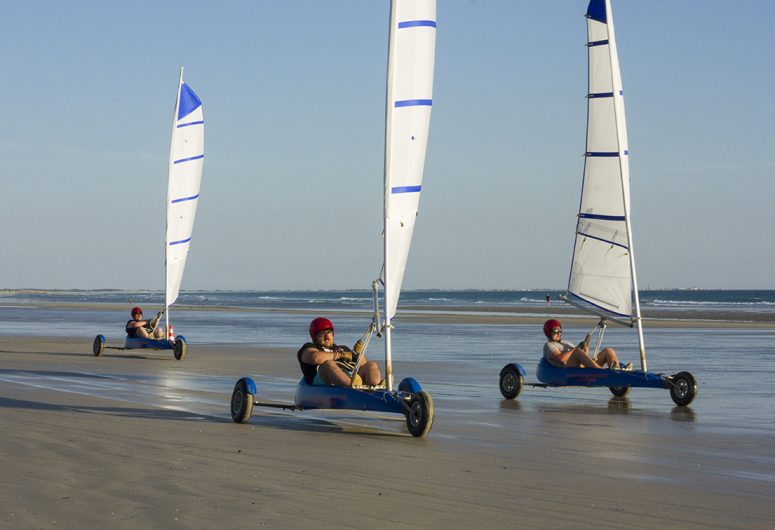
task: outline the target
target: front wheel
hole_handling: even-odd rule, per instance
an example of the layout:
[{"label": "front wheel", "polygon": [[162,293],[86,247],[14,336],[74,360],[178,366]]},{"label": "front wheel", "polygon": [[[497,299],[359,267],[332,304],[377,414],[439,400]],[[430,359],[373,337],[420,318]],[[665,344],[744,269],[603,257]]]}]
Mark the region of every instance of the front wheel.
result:
[{"label": "front wheel", "polygon": [[187,354],[187,343],[184,337],[178,336],[175,341],[173,347],[173,353],[176,360],[182,360]]},{"label": "front wheel", "polygon": [[669,388],[671,397],[676,405],[681,406],[687,406],[693,401],[696,396],[698,390],[696,382],[691,373],[687,372],[680,372],[669,379],[670,388]]},{"label": "front wheel", "polygon": [[93,342],[93,353],[95,357],[99,357],[103,353],[105,346],[105,337],[101,335],[97,335]]},{"label": "front wheel", "polygon": [[412,395],[407,406],[405,411],[407,428],[412,436],[417,437],[425,436],[431,429],[434,417],[434,406],[432,398],[428,393],[422,391]]},{"label": "front wheel", "polygon": [[231,399],[231,415],[234,422],[239,423],[245,423],[251,416],[254,403],[254,395],[250,393],[245,378],[238,380],[234,387]]},{"label": "front wheel", "polygon": [[507,399],[515,399],[521,392],[523,385],[523,378],[521,374],[513,365],[509,364],[503,368],[500,374],[499,386],[501,394]]},{"label": "front wheel", "polygon": [[609,387],[610,392],[615,396],[618,397],[622,397],[626,396],[629,392],[630,391],[630,387]]}]

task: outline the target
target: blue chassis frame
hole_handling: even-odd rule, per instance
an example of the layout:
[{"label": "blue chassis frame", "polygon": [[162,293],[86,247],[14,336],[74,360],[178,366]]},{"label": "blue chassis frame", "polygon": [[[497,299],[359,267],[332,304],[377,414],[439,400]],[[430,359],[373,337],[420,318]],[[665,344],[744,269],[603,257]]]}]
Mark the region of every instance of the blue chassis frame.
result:
[{"label": "blue chassis frame", "polygon": [[[526,383],[532,386],[565,387],[570,386],[595,387],[632,387],[670,389],[670,383],[665,375],[638,370],[628,371],[619,371],[607,369],[585,368],[559,368],[551,365],[543,357],[538,364],[536,374],[538,379],[542,383]],[[526,374],[524,367],[517,363],[510,363],[524,378]]]},{"label": "blue chassis frame", "polygon": [[[167,339],[130,338],[126,336],[124,349],[143,349],[166,350],[174,350],[174,345],[170,343]],[[184,337],[180,336],[184,341]]]},{"label": "blue chassis frame", "polygon": [[[288,408],[300,410],[325,409],[342,410],[371,411],[405,414],[404,404],[411,395],[421,392],[422,388],[414,378],[406,378],[401,381],[397,391],[378,389],[371,391],[342,387],[309,385],[303,378],[298,383],[293,406],[284,406],[274,403],[255,402],[255,406],[266,406]],[[248,376],[243,378],[247,385],[249,393],[258,396],[257,386],[254,380]]]},{"label": "blue chassis frame", "polygon": [[[135,338],[125,337],[124,348],[109,346],[105,346],[106,348],[111,349],[127,350],[134,349],[170,350],[174,350],[174,345],[170,343],[167,339],[155,339]],[[107,344],[107,340],[105,336],[101,334],[97,336],[103,344]],[[176,339],[181,339],[185,342],[186,340],[184,336],[180,335]]]}]

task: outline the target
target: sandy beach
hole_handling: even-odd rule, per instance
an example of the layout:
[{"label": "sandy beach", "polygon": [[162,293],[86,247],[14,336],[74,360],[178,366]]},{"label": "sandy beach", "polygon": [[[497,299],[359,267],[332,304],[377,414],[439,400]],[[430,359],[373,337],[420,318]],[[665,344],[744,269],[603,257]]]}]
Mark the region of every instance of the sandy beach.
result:
[{"label": "sandy beach", "polygon": [[367,417],[353,413],[291,413],[259,408],[246,425],[233,424],[227,406],[232,386],[239,376],[250,375],[281,400],[291,400],[297,371],[291,350],[213,345],[194,345],[185,361],[175,361],[168,352],[109,352],[95,359],[89,339],[41,337],[1,337],[0,413],[3,429],[0,444],[4,473],[0,504],[0,528],[360,528],[389,525],[402,528],[622,528],[691,527],[722,528],[775,528],[775,467],[771,432],[705,426],[690,408],[682,410],[663,398],[662,407],[640,409],[637,400],[598,395],[590,401],[569,393],[562,399],[528,396],[518,401],[503,401],[493,381],[492,391],[443,390],[442,383],[456,378],[437,363],[416,363],[406,367],[421,380],[435,381],[436,420],[428,438],[414,439],[406,431],[401,418]]}]

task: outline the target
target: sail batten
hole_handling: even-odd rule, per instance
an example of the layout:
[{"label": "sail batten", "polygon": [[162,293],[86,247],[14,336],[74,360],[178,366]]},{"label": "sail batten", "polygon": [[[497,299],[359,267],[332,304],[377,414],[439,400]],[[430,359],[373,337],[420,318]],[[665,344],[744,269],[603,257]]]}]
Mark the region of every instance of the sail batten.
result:
[{"label": "sail batten", "polygon": [[178,296],[192,237],[193,226],[200,195],[200,188],[204,155],[204,120],[201,100],[190,87],[183,82],[183,73],[181,68],[175,111],[173,118],[168,177],[165,258],[165,307],[167,308],[175,302]]}]

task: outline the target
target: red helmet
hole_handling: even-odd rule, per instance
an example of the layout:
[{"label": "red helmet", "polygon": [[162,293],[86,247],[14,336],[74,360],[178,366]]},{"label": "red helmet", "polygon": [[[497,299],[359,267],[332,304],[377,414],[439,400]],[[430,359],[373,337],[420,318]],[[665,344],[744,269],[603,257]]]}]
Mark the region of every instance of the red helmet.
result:
[{"label": "red helmet", "polygon": [[559,320],[554,319],[550,319],[544,323],[543,328],[544,333],[547,338],[551,339],[551,330],[554,328],[561,328],[562,326]]},{"label": "red helmet", "polygon": [[313,342],[319,332],[325,330],[329,330],[334,331],[334,325],[328,318],[319,317],[312,320],[309,327],[309,332]]},{"label": "red helmet", "polygon": [[143,314],[143,312],[141,308],[139,307],[135,307],[131,309],[131,315],[133,316],[136,314]]}]

